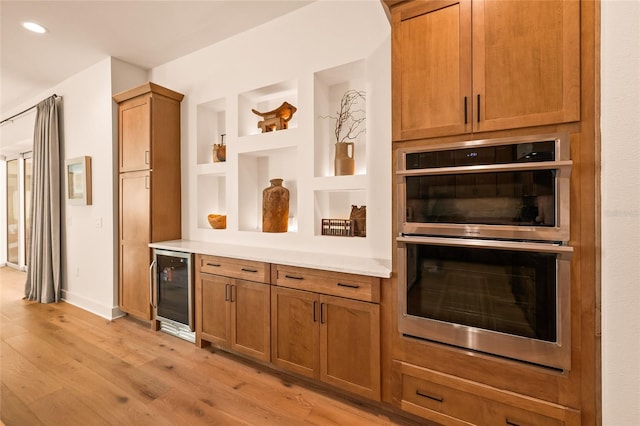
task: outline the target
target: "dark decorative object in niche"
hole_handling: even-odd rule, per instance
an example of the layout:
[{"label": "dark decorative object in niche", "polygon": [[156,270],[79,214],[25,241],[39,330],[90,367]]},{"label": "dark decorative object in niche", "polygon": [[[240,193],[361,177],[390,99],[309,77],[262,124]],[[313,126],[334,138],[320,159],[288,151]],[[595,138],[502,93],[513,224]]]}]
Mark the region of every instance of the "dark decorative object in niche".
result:
[{"label": "dark decorative object in niche", "polygon": [[366,118],[365,106],[366,98],[366,92],[351,89],[346,91],[342,97],[339,110],[333,115],[319,116],[324,119],[328,118],[335,121],[334,133],[335,139],[334,176],[353,175],[355,167],[354,150],[354,143],[360,135],[366,132],[365,122]]},{"label": "dark decorative object in niche", "polygon": [[224,140],[224,136],[225,138],[226,134],[221,134],[221,139],[220,144],[214,144],[213,147],[213,162],[225,162],[226,160],[226,146]]},{"label": "dark decorative object in niche", "polygon": [[337,236],[341,236],[354,237],[354,221],[346,219],[322,219],[322,235]]},{"label": "dark decorative object in niche", "polygon": [[254,109],[251,110],[255,114],[263,117],[263,120],[259,121],[257,127],[261,128],[262,133],[273,131],[275,130],[288,129],[288,123],[291,119],[293,115],[297,110],[297,108],[287,102],[283,102],[281,106],[271,111],[262,113]]},{"label": "dark decorative object in niche", "polygon": [[282,186],[283,179],[275,178],[270,180],[271,186],[264,189],[263,194],[262,231],[274,233],[288,231],[289,203],[290,194],[288,189]]},{"label": "dark decorative object in niche", "polygon": [[366,237],[366,206],[357,207],[356,205],[352,205],[351,213],[350,216],[350,220],[354,221],[354,228],[353,232],[355,236]]}]

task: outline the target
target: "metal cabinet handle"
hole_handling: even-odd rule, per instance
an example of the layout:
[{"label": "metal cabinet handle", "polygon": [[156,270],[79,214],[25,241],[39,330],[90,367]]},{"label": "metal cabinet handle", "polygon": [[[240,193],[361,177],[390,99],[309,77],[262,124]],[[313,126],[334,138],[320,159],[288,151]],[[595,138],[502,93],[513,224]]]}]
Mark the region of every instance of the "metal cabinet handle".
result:
[{"label": "metal cabinet handle", "polygon": [[321,324],[324,324],[326,321],[325,315],[325,311],[324,306],[325,308],[325,303],[321,303],[320,306],[320,320]]},{"label": "metal cabinet handle", "polygon": [[464,123],[465,125],[468,124],[468,98],[466,95],[464,98]]},{"label": "metal cabinet handle", "polygon": [[286,274],[285,277],[285,278],[299,280],[303,280],[304,278],[299,276],[295,276]]},{"label": "metal cabinet handle", "polygon": [[237,286],[233,285],[230,285],[230,302],[233,303],[234,301],[234,288]]},{"label": "metal cabinet handle", "polygon": [[313,321],[314,323],[317,322],[316,309],[317,311],[317,301],[313,301]]},{"label": "metal cabinet handle", "polygon": [[246,268],[242,268],[240,269],[244,272],[248,272],[255,273],[259,271],[256,269]]},{"label": "metal cabinet handle", "polygon": [[220,267],[221,265],[222,264],[211,263],[207,262],[206,264],[207,266],[216,267]]},{"label": "metal cabinet handle", "polygon": [[417,390],[416,391],[416,395],[432,400],[437,402],[441,403],[445,400],[441,397],[433,396],[426,393],[419,389]]},{"label": "metal cabinet handle", "polygon": [[229,301],[230,300],[229,295],[229,290],[230,284],[226,284],[225,287],[225,301]]},{"label": "metal cabinet handle", "polygon": [[144,159],[146,165],[150,164],[149,156],[150,152],[149,150],[145,150]]},{"label": "metal cabinet handle", "polygon": [[155,283],[154,275],[153,271],[156,264],[156,260],[153,260],[149,268],[149,300],[152,307],[156,308],[157,302],[154,301],[153,293],[154,281]]},{"label": "metal cabinet handle", "polygon": [[479,123],[481,119],[480,112],[480,94],[477,94],[477,120]]},{"label": "metal cabinet handle", "polygon": [[150,189],[150,186],[149,179],[150,178],[147,174],[145,177],[145,189]]},{"label": "metal cabinet handle", "polygon": [[508,418],[505,418],[505,423],[510,426],[520,426],[520,424],[513,421]]},{"label": "metal cabinet handle", "polygon": [[337,282],[337,286],[351,288],[356,289],[360,288],[360,285],[353,284],[349,284]]}]

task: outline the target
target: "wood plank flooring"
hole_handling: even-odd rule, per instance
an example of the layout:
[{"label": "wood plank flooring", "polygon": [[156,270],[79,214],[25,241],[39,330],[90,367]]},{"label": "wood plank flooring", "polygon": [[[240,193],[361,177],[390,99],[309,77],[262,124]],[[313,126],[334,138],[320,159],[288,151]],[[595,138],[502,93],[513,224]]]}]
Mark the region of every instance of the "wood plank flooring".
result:
[{"label": "wood plank flooring", "polygon": [[1,395],[0,418],[5,425],[230,425],[414,425],[421,423],[354,400],[342,398],[310,384],[220,351],[198,348],[193,344],[161,332],[154,332],[138,322],[127,318],[109,321],[66,303],[40,304],[22,300],[25,273],[4,267],[0,271],[0,335]]}]

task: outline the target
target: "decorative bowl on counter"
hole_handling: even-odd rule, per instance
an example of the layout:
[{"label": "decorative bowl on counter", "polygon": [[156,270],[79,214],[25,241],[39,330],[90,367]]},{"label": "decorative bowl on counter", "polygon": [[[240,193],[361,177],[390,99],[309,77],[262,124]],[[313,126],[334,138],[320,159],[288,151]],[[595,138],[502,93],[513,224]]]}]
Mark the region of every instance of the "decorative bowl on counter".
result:
[{"label": "decorative bowl on counter", "polygon": [[208,217],[208,221],[210,225],[213,229],[226,229],[226,215],[213,214],[209,214]]}]

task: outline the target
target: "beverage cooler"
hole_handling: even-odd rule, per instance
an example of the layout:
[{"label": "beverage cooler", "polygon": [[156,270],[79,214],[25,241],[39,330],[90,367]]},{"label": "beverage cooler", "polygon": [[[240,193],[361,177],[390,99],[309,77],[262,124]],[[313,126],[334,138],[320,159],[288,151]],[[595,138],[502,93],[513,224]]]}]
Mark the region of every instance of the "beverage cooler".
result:
[{"label": "beverage cooler", "polygon": [[189,253],[155,249],[153,262],[151,266],[152,274],[152,280],[150,288],[151,298],[156,320],[160,322],[160,330],[195,343],[194,322],[194,298],[193,255]]}]

